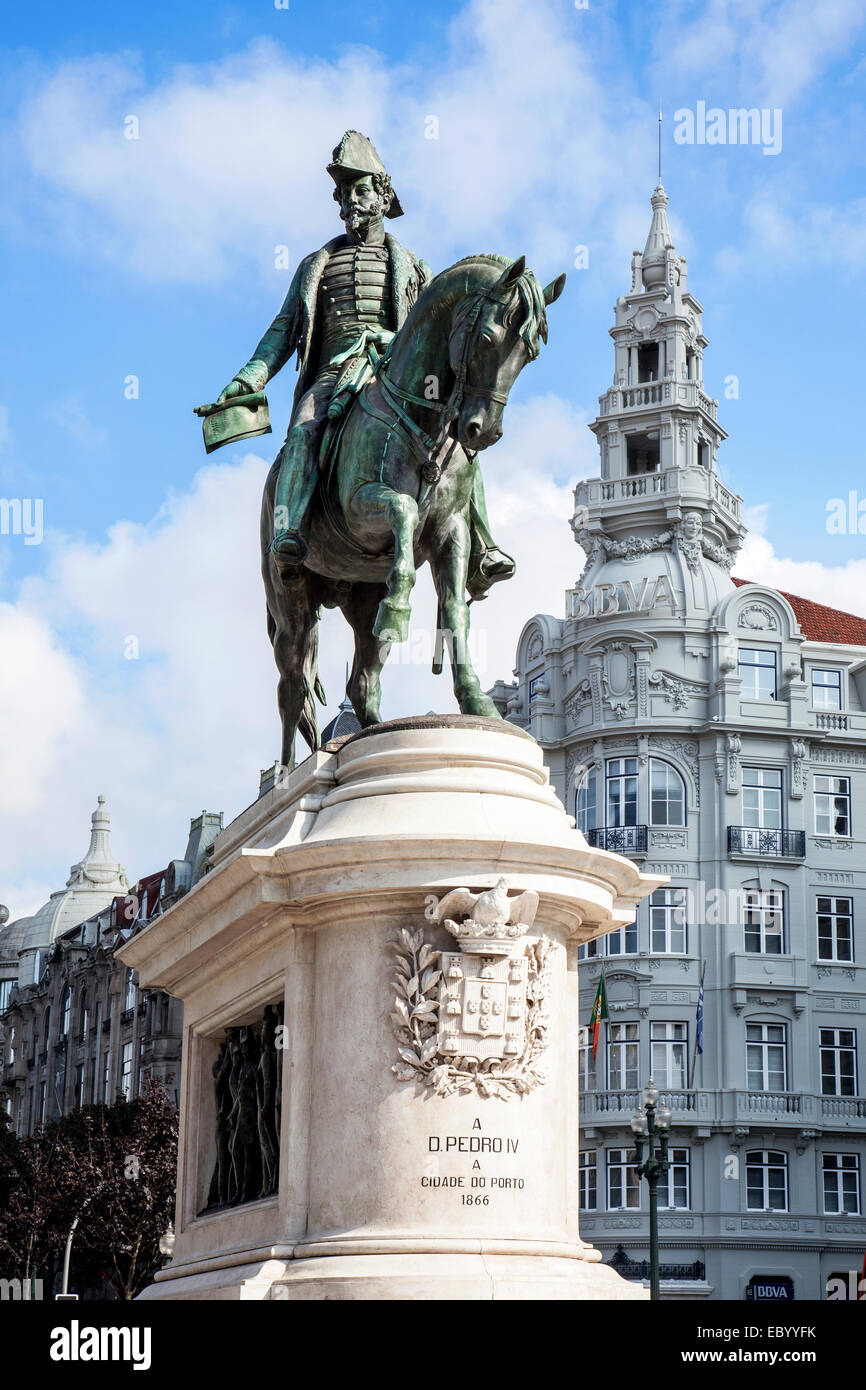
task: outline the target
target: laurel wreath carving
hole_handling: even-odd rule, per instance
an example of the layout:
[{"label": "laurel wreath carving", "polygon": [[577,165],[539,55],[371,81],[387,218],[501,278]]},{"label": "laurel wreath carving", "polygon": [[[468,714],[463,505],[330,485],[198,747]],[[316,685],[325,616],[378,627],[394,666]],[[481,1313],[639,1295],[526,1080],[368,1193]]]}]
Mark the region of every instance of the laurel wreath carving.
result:
[{"label": "laurel wreath carving", "polygon": [[423,926],[414,932],[402,928],[399,937],[390,943],[395,952],[394,1010],[390,1015],[397,1039],[400,1062],[391,1067],[398,1081],[419,1081],[439,1096],[476,1091],[484,1097],[496,1096],[504,1100],[528,1093],[547,1080],[541,1059],[548,1043],[551,972],[548,959],[552,943],[545,936],[526,947],[528,963],[526,1039],[522,1055],[504,1062],[498,1058],[454,1057],[443,1063],[438,1051],[440,961],[442,953],[425,942]]}]

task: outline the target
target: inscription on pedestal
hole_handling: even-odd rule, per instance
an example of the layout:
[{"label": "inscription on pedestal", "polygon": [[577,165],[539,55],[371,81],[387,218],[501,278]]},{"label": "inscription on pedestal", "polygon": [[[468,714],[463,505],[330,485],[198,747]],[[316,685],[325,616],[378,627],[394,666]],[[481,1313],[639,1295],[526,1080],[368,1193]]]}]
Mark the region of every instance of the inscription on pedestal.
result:
[{"label": "inscription on pedestal", "polygon": [[[498,1167],[502,1167],[502,1158],[508,1160],[507,1167],[519,1162],[520,1138],[483,1133],[481,1119],[475,1118],[469,1133],[457,1134],[430,1134],[427,1138],[427,1161],[419,1182],[422,1189],[436,1189],[460,1195],[461,1205],[490,1206],[491,1198],[507,1192],[511,1193],[526,1190],[528,1181],[521,1172],[490,1173],[491,1160]],[[462,1172],[442,1174],[438,1171],[441,1159],[456,1161]]]}]

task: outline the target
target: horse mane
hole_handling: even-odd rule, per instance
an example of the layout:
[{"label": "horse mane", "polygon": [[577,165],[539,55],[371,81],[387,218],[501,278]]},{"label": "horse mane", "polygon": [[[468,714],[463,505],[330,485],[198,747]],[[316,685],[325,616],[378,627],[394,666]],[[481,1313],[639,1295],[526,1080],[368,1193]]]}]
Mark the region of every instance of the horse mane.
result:
[{"label": "horse mane", "polygon": [[[527,267],[513,288],[514,302],[506,312],[504,322],[508,327],[512,324],[519,309],[523,308],[524,316],[519,329],[519,335],[527,345],[531,359],[536,359],[540,350],[540,341],[548,342],[548,329],[543,291],[534,273]],[[454,270],[469,263],[479,263],[507,269],[514,264],[514,259],[494,253],[478,253],[461,258],[447,270]]]}]

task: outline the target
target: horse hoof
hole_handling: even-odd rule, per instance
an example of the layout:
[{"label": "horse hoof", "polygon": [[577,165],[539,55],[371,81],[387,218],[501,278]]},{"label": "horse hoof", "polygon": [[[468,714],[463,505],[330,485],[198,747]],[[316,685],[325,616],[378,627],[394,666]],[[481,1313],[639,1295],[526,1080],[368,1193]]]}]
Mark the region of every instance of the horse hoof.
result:
[{"label": "horse hoof", "polygon": [[385,597],[379,604],[373,628],[373,635],[389,642],[401,643],[407,640],[409,632],[410,607]]}]

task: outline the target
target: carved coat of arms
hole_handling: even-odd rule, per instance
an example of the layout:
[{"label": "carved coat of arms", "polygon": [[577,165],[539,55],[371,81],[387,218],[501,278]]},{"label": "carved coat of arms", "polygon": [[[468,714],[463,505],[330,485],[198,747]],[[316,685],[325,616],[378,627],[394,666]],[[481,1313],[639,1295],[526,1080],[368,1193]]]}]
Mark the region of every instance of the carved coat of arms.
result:
[{"label": "carved coat of arms", "polygon": [[547,959],[551,944],[545,937],[528,944],[524,937],[533,924],[539,896],[531,890],[509,898],[506,880],[500,879],[494,888],[476,895],[465,888],[455,889],[433,905],[427,916],[455,937],[461,951],[437,951],[424,940],[424,927],[412,932],[404,929],[393,945],[396,955],[394,1024],[400,1060],[392,1069],[400,1081],[419,1080],[441,1095],[472,1090],[506,1099],[532,1090],[545,1079],[539,1062],[547,1044],[549,977]]}]

